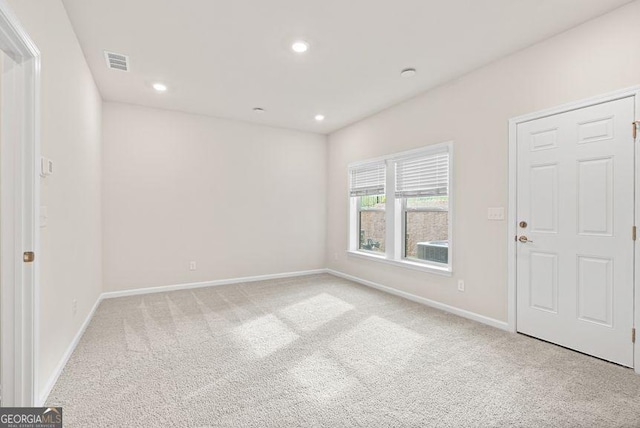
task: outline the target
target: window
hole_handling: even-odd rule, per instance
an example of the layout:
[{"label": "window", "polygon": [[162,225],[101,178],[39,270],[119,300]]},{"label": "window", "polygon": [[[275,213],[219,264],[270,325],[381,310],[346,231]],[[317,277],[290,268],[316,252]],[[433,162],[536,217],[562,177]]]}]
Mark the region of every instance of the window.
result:
[{"label": "window", "polygon": [[386,223],[385,212],[386,196],[382,194],[378,195],[362,196],[358,198],[358,204],[359,246],[359,250],[385,253]]},{"label": "window", "polygon": [[356,205],[357,241],[357,250],[380,253],[385,253],[386,225],[385,209],[386,201],[385,191],[386,171],[386,166],[384,162],[373,162],[350,170],[350,196]]},{"label": "window", "polygon": [[451,207],[450,192],[452,143],[446,143],[370,161],[350,165],[349,171],[350,181],[350,253],[369,257],[415,268],[451,273]]}]

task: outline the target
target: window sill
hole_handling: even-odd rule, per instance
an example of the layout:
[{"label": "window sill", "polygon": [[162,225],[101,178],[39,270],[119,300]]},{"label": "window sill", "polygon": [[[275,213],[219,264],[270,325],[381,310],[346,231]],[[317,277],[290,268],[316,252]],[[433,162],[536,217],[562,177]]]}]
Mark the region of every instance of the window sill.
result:
[{"label": "window sill", "polygon": [[376,255],[357,251],[350,250],[346,253],[350,256],[367,260],[380,262],[404,268],[426,272],[444,276],[451,277],[453,274],[451,270],[447,268],[440,267],[404,260],[400,261],[387,259],[384,255]]}]

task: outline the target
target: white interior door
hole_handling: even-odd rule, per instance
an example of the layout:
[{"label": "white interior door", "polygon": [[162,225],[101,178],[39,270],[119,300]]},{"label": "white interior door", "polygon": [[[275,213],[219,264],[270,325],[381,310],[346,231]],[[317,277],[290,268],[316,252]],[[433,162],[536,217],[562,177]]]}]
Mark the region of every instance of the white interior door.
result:
[{"label": "white interior door", "polygon": [[40,54],[4,1],[0,0],[0,52],[2,56],[0,100],[0,310],[0,379],[2,391],[0,405],[16,407],[33,406],[38,402],[36,396],[38,389],[36,364],[38,330],[36,320],[38,304],[37,281],[37,263],[32,256],[38,248],[38,231],[34,225],[39,204],[39,180],[36,175],[36,161],[39,157],[39,84]]},{"label": "white interior door", "polygon": [[631,127],[635,117],[634,96],[522,123],[517,126],[517,232],[517,331],[629,367],[633,367],[633,345],[632,341],[634,284],[634,244],[632,233],[634,222],[634,160],[635,150]]}]

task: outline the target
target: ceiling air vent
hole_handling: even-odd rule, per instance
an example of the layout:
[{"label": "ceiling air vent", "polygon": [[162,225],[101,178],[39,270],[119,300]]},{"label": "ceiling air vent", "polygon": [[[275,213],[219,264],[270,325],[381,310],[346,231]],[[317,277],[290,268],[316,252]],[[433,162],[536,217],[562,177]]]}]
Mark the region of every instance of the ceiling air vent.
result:
[{"label": "ceiling air vent", "polygon": [[125,71],[125,72],[129,71],[129,57],[125,55],[115,53],[107,51],[104,51],[106,61],[108,68],[116,70]]}]

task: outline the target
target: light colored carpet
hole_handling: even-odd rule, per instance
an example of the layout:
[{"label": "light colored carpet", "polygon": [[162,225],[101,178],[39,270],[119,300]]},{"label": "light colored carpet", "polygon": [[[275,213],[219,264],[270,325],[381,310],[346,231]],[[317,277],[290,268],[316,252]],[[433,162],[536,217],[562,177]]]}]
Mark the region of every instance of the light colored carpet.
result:
[{"label": "light colored carpet", "polygon": [[510,334],[328,275],[304,277],[104,300],[48,399],[48,405],[63,405],[66,427],[368,427],[640,427],[640,377],[627,369],[524,336]]}]

